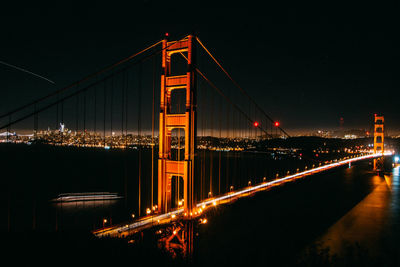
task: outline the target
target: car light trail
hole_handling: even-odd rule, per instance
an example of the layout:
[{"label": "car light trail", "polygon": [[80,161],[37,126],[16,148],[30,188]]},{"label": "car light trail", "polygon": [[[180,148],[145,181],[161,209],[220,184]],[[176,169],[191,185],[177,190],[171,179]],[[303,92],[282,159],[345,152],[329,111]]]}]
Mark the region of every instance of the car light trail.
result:
[{"label": "car light trail", "polygon": [[[207,206],[222,201],[250,193],[278,184],[306,176],[312,174],[344,165],[356,161],[362,160],[369,159],[382,156],[382,154],[370,154],[372,155],[367,155],[349,159],[338,162],[333,163],[315,168],[311,169],[301,172],[268,182],[264,182],[264,183],[233,192],[228,193],[219,197],[214,198],[197,204],[197,207],[203,206],[204,204]],[[387,156],[392,155],[392,152],[385,152],[384,155]]]},{"label": "car light trail", "polygon": [[[255,192],[263,190],[267,188],[288,182],[313,174],[330,169],[345,165],[357,161],[374,158],[383,156],[380,154],[371,154],[344,160],[342,161],[333,163],[307,170],[268,182],[264,182],[258,185],[250,186],[240,190],[235,191],[231,191],[221,196],[209,199],[199,203],[196,206],[198,210],[194,214],[199,215],[209,207],[214,207],[222,203],[226,203]],[[101,237],[107,236],[114,237],[123,236],[128,234],[137,232],[144,229],[152,227],[154,225],[166,224],[174,220],[178,220],[185,216],[183,207],[181,208],[164,214],[147,216],[133,223],[110,227],[101,229],[93,232],[94,236]],[[393,154],[392,152],[385,152],[384,156],[389,156]]]}]

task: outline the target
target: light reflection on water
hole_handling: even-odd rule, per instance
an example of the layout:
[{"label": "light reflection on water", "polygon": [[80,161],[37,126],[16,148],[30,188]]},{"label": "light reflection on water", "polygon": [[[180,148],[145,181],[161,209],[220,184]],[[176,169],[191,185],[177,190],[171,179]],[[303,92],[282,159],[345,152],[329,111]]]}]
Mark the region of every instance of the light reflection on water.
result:
[{"label": "light reflection on water", "polygon": [[397,167],[393,169],[391,183],[391,191],[392,195],[391,206],[391,213],[393,217],[394,215],[396,220],[393,220],[397,222],[398,222],[400,209],[399,197],[400,197],[399,193],[400,187],[400,166],[397,166]]},{"label": "light reflection on water", "polygon": [[392,170],[392,173],[380,177],[376,175],[371,180],[374,187],[373,191],[334,224],[317,240],[316,244],[319,244],[321,249],[329,249],[330,255],[344,255],[350,246],[356,245],[368,250],[369,255],[379,254],[383,243],[392,242],[394,237],[390,237],[394,229],[392,229],[393,225],[398,225],[399,207],[399,178],[400,172],[398,166]]}]

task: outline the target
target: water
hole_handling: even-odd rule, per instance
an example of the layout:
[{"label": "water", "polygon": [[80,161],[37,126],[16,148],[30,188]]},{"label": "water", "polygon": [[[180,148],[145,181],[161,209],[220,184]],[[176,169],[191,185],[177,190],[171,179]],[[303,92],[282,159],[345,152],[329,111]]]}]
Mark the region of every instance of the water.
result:
[{"label": "water", "polygon": [[[0,161],[3,165],[5,194],[2,194],[2,208],[0,224],[0,230],[18,232],[31,230],[50,231],[77,229],[93,230],[103,226],[103,220],[107,219],[107,224],[123,222],[132,219],[132,213],[137,218],[139,214],[139,165],[140,167],[140,193],[141,197],[140,214],[144,215],[147,208],[151,208],[151,150],[145,148],[141,150],[110,150],[87,148],[16,145],[0,145]],[[281,155],[282,160],[275,160],[269,153],[245,152],[212,152],[199,150],[196,165],[195,197],[197,201],[207,198],[208,194],[216,195],[227,192],[231,186],[238,188],[246,186],[249,181],[253,183],[261,182],[264,178],[273,179],[277,173],[285,174],[287,170],[293,171],[297,168],[303,168],[308,163],[290,155]],[[109,192],[118,193],[123,199],[111,202],[105,201],[59,204],[50,203],[58,194],[74,192]],[[157,204],[157,149],[154,158],[153,205]],[[171,191],[176,192],[175,182]],[[183,188],[180,193],[183,199]]]},{"label": "water", "polygon": [[[195,242],[192,265],[258,264],[275,266],[299,264],[320,265],[352,263],[397,265],[400,252],[397,243],[400,239],[399,168],[389,169],[384,177],[377,176],[371,169],[370,161],[355,163],[351,168],[343,167],[319,174],[257,194],[228,205],[215,207],[207,213],[208,223],[195,226]],[[25,235],[33,230],[38,235],[24,240],[35,243],[31,239],[42,241],[46,233],[50,233],[49,244],[65,244],[65,237],[59,238],[59,233],[77,232],[73,245],[87,248],[87,242],[93,247],[87,255],[111,250],[121,257],[157,252],[147,248],[143,251],[131,245],[127,251],[126,243],[107,246],[87,241],[89,231],[103,226],[103,219],[107,218],[107,224],[131,220],[131,213],[137,214],[138,151],[112,151],[69,148],[13,146],[2,147],[1,160],[4,172],[2,181],[5,191],[2,195],[0,228],[2,232],[11,232],[13,241],[21,232]],[[204,165],[198,164],[198,171],[202,168],[213,175],[211,190],[225,192],[233,184],[238,188],[246,185],[249,179],[259,183],[264,176],[271,180],[278,171],[281,175],[289,169],[294,170],[310,163],[289,156],[278,161],[263,153],[246,153],[241,155],[230,153],[221,153],[221,175],[218,169],[219,153],[203,157]],[[113,191],[124,197],[122,200],[66,203],[57,206],[49,201],[60,193],[73,192],[91,192]],[[142,209],[150,205],[150,192],[143,189],[150,186],[150,171],[142,171]],[[210,175],[205,175],[197,185],[196,199],[204,198],[210,190]],[[150,169],[150,150],[142,150],[143,170]],[[71,254],[71,249],[64,246],[57,255]],[[15,250],[19,253],[33,253],[27,249],[20,249],[18,243]],[[152,261],[165,260],[162,256],[152,256]],[[37,251],[51,250],[51,245],[44,248],[39,246]],[[120,255],[124,250],[128,255]]]},{"label": "water", "polygon": [[399,259],[400,222],[399,217],[399,167],[381,178],[372,172],[369,162],[356,163],[350,168],[344,167],[310,177],[304,180],[289,184],[235,203],[229,207],[215,210],[209,219],[209,223],[200,229],[200,236],[195,254],[198,265],[221,264],[241,264],[245,265],[258,264],[267,264],[273,266],[292,265],[296,264],[308,266],[345,265],[351,263],[364,266],[385,264],[391,266],[397,266]]},{"label": "water", "polygon": [[[353,250],[357,253],[361,252],[361,256],[368,256],[374,259],[378,259],[388,263],[394,264],[398,259],[392,258],[398,247],[398,243],[400,240],[400,217],[399,192],[400,188],[399,179],[399,167],[392,168],[392,172],[385,174],[383,178],[375,175],[368,177],[371,181],[373,185],[373,190],[336,222],[327,229],[325,233],[318,238],[315,243],[320,248],[318,249],[327,251],[330,257],[347,257],[348,253],[354,253]],[[357,260],[367,261],[369,258],[363,259],[361,257]]]}]

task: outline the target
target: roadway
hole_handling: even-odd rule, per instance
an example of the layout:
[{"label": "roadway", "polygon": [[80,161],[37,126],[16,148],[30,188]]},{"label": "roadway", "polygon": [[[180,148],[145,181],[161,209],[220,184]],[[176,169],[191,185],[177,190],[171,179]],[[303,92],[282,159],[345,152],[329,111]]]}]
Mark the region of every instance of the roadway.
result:
[{"label": "roadway", "polygon": [[[314,174],[345,165],[350,164],[353,162],[380,157],[383,155],[381,154],[368,154],[331,163],[290,175],[271,181],[261,183],[253,186],[249,186],[238,190],[227,193],[217,197],[207,199],[197,204],[194,212],[188,216],[182,208],[163,214],[156,214],[143,217],[133,222],[112,226],[94,231],[93,234],[98,237],[124,237],[158,225],[167,224],[177,220],[195,218],[199,216],[208,208],[223,204],[228,203],[242,197],[246,197],[255,193],[261,191]],[[393,152],[385,152],[384,156],[390,156]]]}]

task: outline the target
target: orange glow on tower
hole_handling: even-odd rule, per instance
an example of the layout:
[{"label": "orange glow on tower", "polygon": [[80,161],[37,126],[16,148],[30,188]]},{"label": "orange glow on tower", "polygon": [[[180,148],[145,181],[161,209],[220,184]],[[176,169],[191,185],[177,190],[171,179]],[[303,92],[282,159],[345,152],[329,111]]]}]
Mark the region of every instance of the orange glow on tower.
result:
[{"label": "orange glow on tower", "polygon": [[[194,36],[190,35],[181,40],[168,42],[165,38],[163,41],[162,60],[161,90],[160,103],[159,140],[158,179],[158,211],[162,213],[168,212],[171,208],[171,181],[173,176],[183,178],[184,188],[184,210],[189,215],[194,206],[193,185],[194,187],[194,162],[196,143],[196,86],[194,60],[195,53],[194,52]],[[183,129],[185,135],[184,160],[171,160],[171,134],[173,129]],[[171,113],[171,94],[178,89],[184,89],[186,93],[186,105],[185,112],[179,114]],[[188,66],[186,74],[175,76],[171,75],[171,56],[174,54],[183,54],[185,52]]]},{"label": "orange glow on tower", "polygon": [[379,116],[376,114],[374,114],[374,154],[381,153],[382,157],[374,159],[374,170],[383,170],[383,164],[384,144],[384,116]]}]

